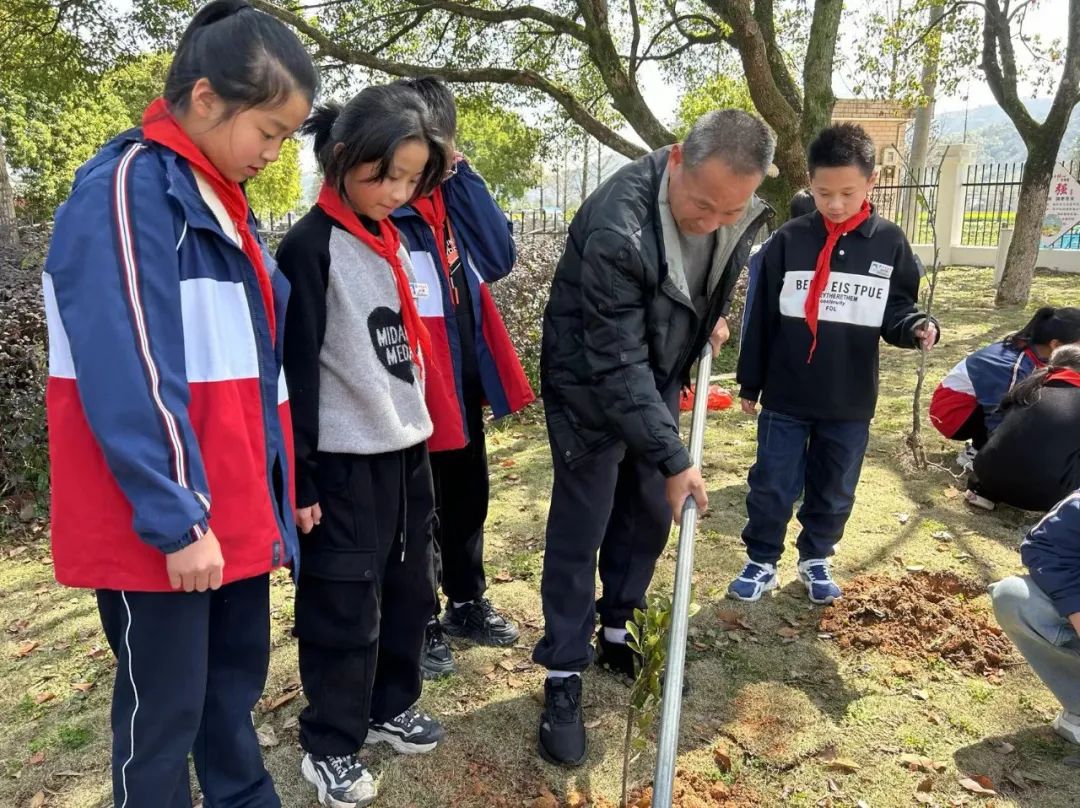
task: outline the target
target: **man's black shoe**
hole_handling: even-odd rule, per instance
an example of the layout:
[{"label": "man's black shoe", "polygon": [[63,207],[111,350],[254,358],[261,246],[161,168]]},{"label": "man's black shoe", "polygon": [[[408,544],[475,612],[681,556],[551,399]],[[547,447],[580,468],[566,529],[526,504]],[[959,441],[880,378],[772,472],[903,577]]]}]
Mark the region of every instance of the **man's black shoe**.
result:
[{"label": "man's black shoe", "polygon": [[539,755],[548,762],[557,765],[578,766],[585,761],[587,752],[586,733],[581,710],[582,682],[579,674],[565,677],[547,678],[545,684],[545,706],[541,716],[539,731]]},{"label": "man's black shoe", "polygon": [[447,642],[442,625],[435,617],[427,625],[421,665],[422,676],[426,680],[436,680],[452,674],[456,671],[450,647]]},{"label": "man's black shoe", "polygon": [[501,647],[513,645],[519,637],[519,631],[512,622],[495,610],[488,599],[483,598],[457,607],[452,602],[447,604],[442,621],[445,630],[451,637],[468,639],[482,645]]},{"label": "man's black shoe", "polygon": [[597,666],[627,681],[631,685],[637,676],[636,663],[641,658],[625,643],[618,643],[607,640],[604,633],[604,629],[600,628],[597,635],[597,652],[595,661]]}]

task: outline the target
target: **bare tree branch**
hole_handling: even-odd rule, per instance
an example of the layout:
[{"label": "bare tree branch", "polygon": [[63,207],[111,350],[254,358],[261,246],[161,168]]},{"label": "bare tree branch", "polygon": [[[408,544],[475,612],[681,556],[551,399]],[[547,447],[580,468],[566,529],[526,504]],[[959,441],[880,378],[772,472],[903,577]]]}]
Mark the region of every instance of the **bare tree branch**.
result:
[{"label": "bare tree branch", "polygon": [[435,74],[448,81],[466,83],[499,83],[539,90],[560,104],[574,121],[600,142],[612,149],[634,159],[645,153],[644,149],[623,137],[593,116],[569,90],[535,71],[500,68],[483,68],[469,69],[444,66],[428,66],[395,61],[346,46],[334,40],[325,32],[299,15],[265,0],[249,0],[253,6],[280,19],[314,42],[321,53],[346,63],[380,71],[390,75],[416,77]]},{"label": "bare tree branch", "polygon": [[546,10],[530,5],[492,9],[480,8],[470,4],[453,0],[404,0],[409,4],[429,6],[454,13],[459,16],[493,23],[528,20],[539,22],[549,26],[554,32],[568,35],[584,43],[588,41],[588,34],[585,28],[573,20]]}]

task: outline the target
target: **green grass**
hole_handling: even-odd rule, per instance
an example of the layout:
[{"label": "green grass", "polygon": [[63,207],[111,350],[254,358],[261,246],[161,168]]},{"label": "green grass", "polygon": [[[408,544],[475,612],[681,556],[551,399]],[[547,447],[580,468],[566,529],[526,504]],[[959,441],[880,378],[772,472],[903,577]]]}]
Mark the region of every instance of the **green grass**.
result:
[{"label": "green grass", "polygon": [[[899,765],[901,752],[924,754],[947,767],[933,782],[935,804],[987,804],[958,787],[962,776],[987,775],[1002,788],[996,808],[1070,808],[1080,803],[1080,778],[1060,761],[1074,751],[1045,727],[1057,708],[1053,698],[1022,664],[1008,666],[1000,684],[962,674],[945,663],[912,662],[913,674],[897,676],[897,659],[875,652],[843,651],[811,630],[789,645],[775,634],[788,617],[812,627],[820,610],[809,606],[795,581],[791,554],[781,564],[781,590],[759,605],[724,602],[718,596],[741,565],[746,473],[755,451],[755,423],[732,410],[711,415],[705,451],[710,503],[696,551],[696,589],[702,609],[691,624],[706,650],[692,650],[686,673],[692,689],[683,702],[680,765],[707,778],[734,779],[755,793],[760,806],[852,805],[861,799],[875,808],[912,805],[916,787],[927,777]],[[529,663],[531,648],[542,632],[539,592],[544,523],[550,488],[549,454],[539,411],[490,430],[492,496],[487,551],[491,598],[522,626],[522,640],[511,650],[457,647],[458,676],[426,687],[421,705],[447,724],[447,741],[435,754],[406,759],[381,750],[364,752],[381,781],[380,807],[405,808],[528,806],[545,787],[561,797],[573,789],[614,803],[618,800],[626,688],[598,672],[586,674],[584,711],[591,728],[589,765],[572,772],[547,766],[534,753],[543,672]],[[42,789],[51,807],[94,808],[110,805],[108,712],[113,662],[93,649],[104,644],[92,595],[54,585],[43,531],[30,539],[10,536],[0,548],[28,542],[29,549],[10,557],[0,552],[0,627],[8,627],[0,654],[0,806],[24,806]],[[973,513],[950,492],[953,478],[943,470],[914,471],[906,450],[916,354],[883,348],[881,398],[852,520],[835,562],[840,581],[869,573],[903,576],[905,564],[951,570],[987,583],[1019,570],[1019,528],[1031,517],[1017,512]],[[931,358],[926,398],[936,383],[964,353],[1020,327],[1037,305],[1076,303],[1077,277],[1040,274],[1024,311],[994,309],[989,270],[953,268],[943,272],[939,300],[944,339]],[[272,713],[257,712],[256,724],[272,724],[281,743],[265,752],[286,808],[313,807],[313,792],[300,777],[294,718],[303,706],[302,695]],[[266,694],[281,695],[296,673],[291,584],[282,574],[273,578],[272,659]],[[756,633],[737,642],[724,633],[718,609],[737,610]],[[957,449],[923,424],[933,461],[948,466]],[[737,761],[734,776],[721,777],[710,750],[723,741]],[[1019,768],[1044,780],[1022,791],[1008,784],[1004,775]],[[654,586],[671,587],[674,547],[660,559]],[[632,768],[636,783],[651,779],[652,748]],[[860,768],[848,774],[829,767],[829,755],[852,761]],[[27,640],[40,645],[21,659],[16,649]],[[992,743],[1005,739],[1016,751],[1003,755]],[[980,594],[971,603],[986,610],[988,598]],[[926,702],[911,697],[913,687],[928,694]],[[829,791],[830,778],[843,790],[843,798]],[[954,536],[947,542],[932,537],[944,529]],[[510,673],[498,665],[505,660],[520,668]],[[86,694],[72,685],[94,683]]]}]

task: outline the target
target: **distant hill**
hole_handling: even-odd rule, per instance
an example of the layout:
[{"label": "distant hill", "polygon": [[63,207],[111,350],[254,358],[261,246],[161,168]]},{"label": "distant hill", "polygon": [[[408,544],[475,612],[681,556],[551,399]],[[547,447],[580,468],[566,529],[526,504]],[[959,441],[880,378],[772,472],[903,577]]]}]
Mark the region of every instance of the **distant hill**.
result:
[{"label": "distant hill", "polygon": [[[966,115],[967,141],[977,146],[976,160],[982,162],[1006,162],[1023,161],[1026,157],[1026,150],[1015,128],[1003,110],[995,104],[969,109],[935,115],[934,134],[937,143],[959,142],[964,135]],[[1061,159],[1075,158],[1080,142],[1080,107],[1074,110],[1062,144],[1060,155]],[[1034,119],[1042,121],[1048,113],[1052,102],[1050,98],[1025,100],[1025,105]]]}]

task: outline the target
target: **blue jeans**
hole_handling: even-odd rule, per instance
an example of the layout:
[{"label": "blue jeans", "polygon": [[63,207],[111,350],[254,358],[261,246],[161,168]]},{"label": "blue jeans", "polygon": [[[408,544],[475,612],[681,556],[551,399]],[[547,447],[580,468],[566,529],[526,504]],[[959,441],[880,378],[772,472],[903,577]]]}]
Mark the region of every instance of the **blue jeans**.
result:
[{"label": "blue jeans", "polygon": [[869,421],[806,420],[763,408],[758,419],[758,457],[749,474],[749,492],[746,499],[748,521],[742,535],[750,560],[760,563],[776,563],[782,556],[786,531],[796,500],[803,494],[803,503],[798,513],[802,529],[797,541],[800,560],[830,557],[841,536],[854,504],[854,495],[868,441]]}]

